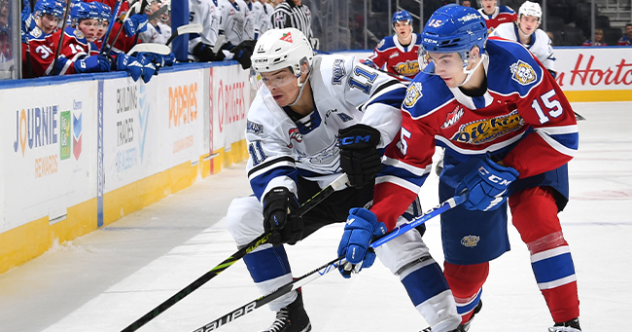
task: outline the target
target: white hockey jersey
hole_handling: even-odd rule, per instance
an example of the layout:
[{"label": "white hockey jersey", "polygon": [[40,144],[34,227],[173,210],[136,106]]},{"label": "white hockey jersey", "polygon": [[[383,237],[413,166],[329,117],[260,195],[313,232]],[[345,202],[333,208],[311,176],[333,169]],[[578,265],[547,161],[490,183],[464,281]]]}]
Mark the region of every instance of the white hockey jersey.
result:
[{"label": "white hockey jersey", "polygon": [[140,33],[140,38],[143,43],[152,43],[165,44],[171,36],[171,28],[163,23],[158,22],[156,27],[151,24],[147,24],[147,28],[145,32]]},{"label": "white hockey jersey", "polygon": [[244,23],[244,33],[243,40],[254,40],[255,38],[255,18],[253,12],[253,2],[258,2],[255,0],[251,0],[250,2],[246,3],[246,15]]},{"label": "white hockey jersey", "polygon": [[234,3],[229,0],[218,0],[220,14],[219,29],[219,33],[225,35],[226,41],[231,43],[232,45],[236,46],[244,40],[244,27],[246,18],[248,11],[247,6],[243,0],[234,0]]},{"label": "white hockey jersey", "polygon": [[265,4],[259,1],[255,1],[253,4],[254,28],[255,38],[256,41],[263,33],[272,28],[271,19],[274,8],[270,4],[266,2]]},{"label": "white hockey jersey", "polygon": [[[537,57],[540,62],[544,65],[547,70],[555,71],[554,66],[555,59],[550,39],[546,33],[541,29],[537,29],[531,36],[531,44],[527,45],[522,45]],[[496,36],[505,39],[516,41],[520,43],[518,27],[515,23],[504,23],[499,25],[490,35],[490,37]]]},{"label": "white hockey jersey", "polygon": [[282,185],[297,195],[296,181],[298,176],[317,182],[323,188],[341,173],[337,142],[338,130],[362,123],[375,128],[381,133],[381,141],[378,148],[384,148],[398,135],[401,124],[401,116],[400,107],[406,93],[406,87],[394,78],[362,64],[354,56],[332,55],[314,56],[312,73],[309,79],[316,110],[298,121],[293,121],[288,114],[292,110],[280,108],[265,85],[260,88],[249,110],[246,133],[246,137],[250,156],[247,165],[249,179],[255,195],[261,200],[269,190]]},{"label": "white hockey jersey", "polygon": [[210,46],[214,46],[217,40],[219,31],[220,12],[218,6],[218,0],[189,0],[190,19],[190,23],[202,24],[204,30],[199,34],[189,34],[189,54],[192,54],[197,44],[201,42]]}]

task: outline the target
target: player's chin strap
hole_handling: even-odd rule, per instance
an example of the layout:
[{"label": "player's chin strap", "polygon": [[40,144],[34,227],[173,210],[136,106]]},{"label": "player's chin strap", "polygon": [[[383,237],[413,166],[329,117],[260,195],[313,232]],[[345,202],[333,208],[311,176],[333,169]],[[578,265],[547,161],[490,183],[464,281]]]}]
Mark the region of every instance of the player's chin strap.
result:
[{"label": "player's chin strap", "polygon": [[295,101],[288,105],[289,106],[294,106],[299,101],[301,97],[305,86],[309,79],[311,75],[311,68],[310,68],[303,83],[301,83],[301,78],[302,74],[297,77],[297,80],[299,88],[299,93]]},{"label": "player's chin strap", "polygon": [[529,34],[525,34],[520,28],[518,25],[518,29],[517,29],[520,35],[526,37],[530,37],[535,31]]},{"label": "player's chin strap", "polygon": [[460,87],[464,85],[472,78],[473,74],[477,69],[487,58],[487,54],[485,53],[480,56],[481,57],[480,61],[476,64],[474,68],[470,70],[467,70],[466,67],[463,69],[464,72],[467,76],[463,83],[458,86]]}]

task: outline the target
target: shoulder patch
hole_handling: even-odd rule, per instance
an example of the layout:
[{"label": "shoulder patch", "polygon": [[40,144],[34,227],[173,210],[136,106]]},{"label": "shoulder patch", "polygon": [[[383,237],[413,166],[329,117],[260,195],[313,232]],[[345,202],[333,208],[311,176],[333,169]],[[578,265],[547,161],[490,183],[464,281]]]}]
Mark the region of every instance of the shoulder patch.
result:
[{"label": "shoulder patch", "polygon": [[80,30],[76,29],[75,28],[74,33],[76,37],[81,39],[85,37],[83,33]]},{"label": "shoulder patch", "polygon": [[524,86],[531,84],[537,80],[537,75],[535,71],[531,65],[521,60],[519,60],[510,66],[510,70],[512,74],[512,79],[520,84]]},{"label": "shoulder patch", "polygon": [[346,76],[345,61],[342,59],[336,59],[334,62],[332,73],[332,85],[341,85],[342,83],[342,79]]},{"label": "shoulder patch", "polygon": [[30,33],[33,37],[38,38],[42,35],[42,31],[37,27],[35,27]]},{"label": "shoulder patch", "polygon": [[419,99],[423,96],[422,91],[422,84],[418,82],[415,82],[411,83],[407,90],[407,92],[406,96],[404,100],[404,105],[409,108],[414,106]]},{"label": "shoulder patch", "polygon": [[383,46],[385,42],[385,39],[383,39],[378,43],[377,48],[379,48]]},{"label": "shoulder patch", "polygon": [[262,134],[264,130],[262,125],[256,123],[249,120],[247,122],[247,132],[250,133],[257,135],[258,135]]}]

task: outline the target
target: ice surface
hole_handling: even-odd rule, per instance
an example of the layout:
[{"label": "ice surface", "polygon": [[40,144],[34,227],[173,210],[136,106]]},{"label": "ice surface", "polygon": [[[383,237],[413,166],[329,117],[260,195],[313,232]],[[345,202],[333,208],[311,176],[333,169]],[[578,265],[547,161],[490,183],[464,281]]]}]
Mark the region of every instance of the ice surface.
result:
[{"label": "ice surface", "polygon": [[[199,181],[191,187],[104,228],[65,244],[57,245],[42,256],[0,276],[0,332],[24,332],[119,331],[231,255],[236,249],[222,218],[232,197],[250,195],[243,163],[212,177]],[[632,206],[632,103],[577,103],[573,107],[588,120],[579,123],[580,133],[580,150],[570,165],[571,201],[560,217],[575,261],[580,294],[582,326],[585,332],[623,331],[628,328],[632,302],[632,265],[631,260],[632,218],[628,209]],[[315,331],[401,331],[416,332],[427,326],[410,302],[397,278],[378,262],[374,266],[349,280],[343,279],[334,271],[303,287],[305,305]],[[472,324],[471,332],[545,332],[552,322],[530,268],[528,252],[514,228],[510,227],[512,250],[491,263],[491,271],[483,293],[484,308]],[[240,261],[143,327],[138,331],[191,331],[260,296],[248,275],[244,264]],[[332,224],[287,251],[296,277],[302,275],[334,258],[342,226]],[[272,322],[274,314],[265,307],[222,327],[219,331],[249,332],[264,329]],[[427,222],[428,230],[424,237],[435,259],[442,261],[438,218]],[[432,175],[424,186],[420,195],[425,209],[438,203],[436,192],[437,177]]]}]

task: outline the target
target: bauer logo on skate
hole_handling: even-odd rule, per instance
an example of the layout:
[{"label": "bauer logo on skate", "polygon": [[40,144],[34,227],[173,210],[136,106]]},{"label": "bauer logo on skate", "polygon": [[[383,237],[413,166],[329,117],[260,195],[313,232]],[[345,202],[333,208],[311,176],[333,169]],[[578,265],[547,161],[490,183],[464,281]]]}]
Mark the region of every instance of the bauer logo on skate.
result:
[{"label": "bauer logo on skate", "polygon": [[512,74],[512,79],[522,85],[529,85],[537,80],[537,75],[533,68],[527,63],[521,60],[518,61],[510,66],[510,70]]},{"label": "bauer logo on skate", "polygon": [[404,105],[409,108],[414,106],[416,104],[417,100],[421,98],[423,95],[421,91],[422,91],[422,84],[417,82],[413,82],[408,88],[406,97],[404,101]]},{"label": "bauer logo on skate", "polygon": [[398,64],[394,66],[395,71],[401,75],[410,76],[411,76],[419,72],[419,65],[417,60],[409,60],[403,63],[398,63]]},{"label": "bauer logo on skate", "polygon": [[470,235],[469,235],[462,238],[461,243],[463,246],[471,248],[472,247],[476,247],[478,243],[480,240],[480,236]]},{"label": "bauer logo on skate", "polygon": [[503,136],[519,130],[523,127],[524,121],[516,109],[509,114],[489,119],[485,119],[468,123],[460,126],[457,132],[452,136],[451,140],[463,143],[474,144],[485,144]]}]

